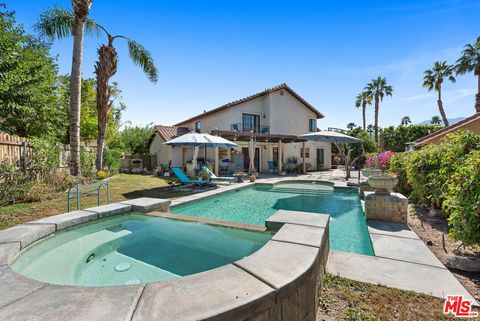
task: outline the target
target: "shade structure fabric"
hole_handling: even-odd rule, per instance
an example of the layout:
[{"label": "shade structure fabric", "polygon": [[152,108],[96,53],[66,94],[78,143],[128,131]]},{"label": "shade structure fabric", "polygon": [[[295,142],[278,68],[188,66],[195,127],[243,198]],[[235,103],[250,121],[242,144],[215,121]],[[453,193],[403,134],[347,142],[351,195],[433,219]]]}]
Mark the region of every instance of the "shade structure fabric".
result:
[{"label": "shade structure fabric", "polygon": [[254,161],[255,155],[255,143],[253,139],[253,137],[249,142],[248,146],[249,158],[249,172],[250,174],[254,172],[255,172],[255,165]]},{"label": "shade structure fabric", "polygon": [[321,142],[342,143],[356,143],[360,141],[360,139],[358,138],[343,134],[338,132],[332,131],[317,131],[319,132],[314,132],[306,134],[300,135],[298,137],[303,139]]},{"label": "shade structure fabric", "polygon": [[231,148],[239,146],[237,144],[223,138],[219,136],[214,136],[207,133],[201,133],[191,132],[178,137],[177,137],[166,142],[163,144],[175,146],[208,147]]}]

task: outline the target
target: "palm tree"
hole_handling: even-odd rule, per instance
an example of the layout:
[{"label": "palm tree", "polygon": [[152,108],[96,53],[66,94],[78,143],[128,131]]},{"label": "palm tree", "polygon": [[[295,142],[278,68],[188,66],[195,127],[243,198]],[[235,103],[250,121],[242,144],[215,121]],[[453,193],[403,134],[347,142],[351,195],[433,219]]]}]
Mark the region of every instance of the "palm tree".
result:
[{"label": "palm tree", "polygon": [[446,61],[440,62],[438,61],[434,63],[433,68],[425,71],[424,74],[424,79],[423,86],[429,90],[427,91],[436,90],[438,93],[437,104],[444,123],[448,127],[449,123],[443,107],[441,92],[442,84],[444,79],[447,79],[454,83],[456,80],[453,75],[455,68],[453,65],[447,65]]},{"label": "palm tree", "polygon": [[393,90],[392,86],[387,85],[386,78],[378,76],[377,79],[373,79],[370,83],[367,84],[364,90],[372,97],[374,97],[375,104],[374,115],[374,124],[375,140],[378,144],[378,120],[380,100],[382,102],[385,95],[392,96]]},{"label": "palm tree", "polygon": [[430,125],[433,125],[440,126],[442,122],[439,116],[433,116],[430,123],[432,124]]},{"label": "palm tree", "polygon": [[73,48],[70,87],[70,115],[69,128],[70,150],[70,174],[75,176],[80,175],[80,117],[81,95],[81,83],[82,61],[84,38],[85,31],[88,33],[92,32],[91,23],[88,18],[88,14],[92,5],[92,0],[72,0],[73,12],[60,9],[53,9],[42,13],[35,27],[39,34],[52,40],[64,38],[73,35]]},{"label": "palm tree", "polygon": [[363,129],[364,130],[366,130],[366,109],[367,105],[371,105],[372,101],[372,97],[366,92],[364,91],[356,96],[356,100],[355,104],[357,108],[362,108]]},{"label": "palm tree", "polygon": [[369,135],[372,136],[372,135],[374,131],[374,126],[371,124],[368,125],[366,130]]},{"label": "palm tree", "polygon": [[464,46],[464,50],[462,51],[462,55],[457,61],[456,70],[458,74],[465,74],[473,71],[475,76],[477,77],[477,91],[475,103],[475,108],[477,113],[480,112],[480,35],[474,44],[468,44]]},{"label": "palm tree", "polygon": [[403,126],[407,126],[411,124],[412,123],[410,118],[409,116],[405,116],[403,117],[402,117],[400,125]]},{"label": "palm tree", "polygon": [[112,89],[109,83],[110,78],[116,73],[118,58],[116,50],[113,44],[116,39],[123,39],[127,41],[130,57],[135,64],[141,67],[149,80],[155,83],[158,79],[158,72],[150,53],[140,44],[124,36],[120,35],[113,36],[103,27],[97,24],[100,29],[104,31],[108,39],[108,43],[101,46],[98,50],[98,60],[95,66],[95,71],[97,78],[97,98],[98,134],[97,147],[96,168],[100,171],[103,167],[103,155],[106,137],[106,133],[108,120],[108,113],[112,105],[110,98]]}]

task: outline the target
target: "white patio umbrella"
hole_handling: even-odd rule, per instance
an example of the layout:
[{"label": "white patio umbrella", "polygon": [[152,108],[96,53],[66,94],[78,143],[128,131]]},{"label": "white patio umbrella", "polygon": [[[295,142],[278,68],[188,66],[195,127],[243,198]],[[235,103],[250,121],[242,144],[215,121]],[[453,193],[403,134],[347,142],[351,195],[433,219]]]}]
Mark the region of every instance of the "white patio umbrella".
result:
[{"label": "white patio umbrella", "polygon": [[166,142],[163,144],[174,146],[185,146],[196,147],[194,153],[194,158],[192,162],[196,167],[198,152],[198,147],[205,147],[205,162],[207,157],[207,147],[231,148],[239,146],[237,144],[223,138],[219,136],[214,136],[207,133],[201,133],[191,132],[178,137],[177,137]]},{"label": "white patio umbrella", "polygon": [[[353,137],[348,135],[333,131],[317,131],[319,132],[314,132],[306,134],[300,135],[297,137],[304,139],[313,141],[324,142],[329,142],[337,144],[342,143],[348,144],[360,142],[360,138]],[[346,180],[349,176],[349,170],[348,168],[349,164],[349,160],[350,150],[345,156],[346,160]]]}]

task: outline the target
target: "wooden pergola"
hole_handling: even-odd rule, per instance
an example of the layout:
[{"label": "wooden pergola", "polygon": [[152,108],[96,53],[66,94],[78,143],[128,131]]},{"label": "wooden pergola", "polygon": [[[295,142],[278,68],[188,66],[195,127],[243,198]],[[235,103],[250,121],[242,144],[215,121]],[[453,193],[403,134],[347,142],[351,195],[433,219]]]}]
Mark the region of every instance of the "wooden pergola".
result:
[{"label": "wooden pergola", "polygon": [[[289,143],[302,142],[302,149],[303,173],[306,173],[305,150],[305,145],[306,139],[302,139],[295,135],[288,135],[252,132],[227,131],[225,130],[212,130],[211,133],[213,135],[217,135],[229,140],[236,141],[242,141],[247,142],[253,140],[259,142],[278,143],[279,147],[279,153],[278,157],[281,161],[282,157],[282,144]],[[279,161],[278,167],[278,171],[281,172],[282,170],[282,163],[283,162]]]}]

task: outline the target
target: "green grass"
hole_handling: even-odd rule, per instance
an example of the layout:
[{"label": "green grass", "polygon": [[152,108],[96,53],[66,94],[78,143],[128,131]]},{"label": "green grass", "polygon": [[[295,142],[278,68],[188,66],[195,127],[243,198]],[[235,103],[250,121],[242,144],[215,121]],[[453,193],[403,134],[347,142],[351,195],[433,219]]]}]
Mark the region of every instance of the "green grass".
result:
[{"label": "green grass", "polygon": [[344,278],[326,274],[322,295],[320,297],[317,320],[347,320],[351,321],[364,320],[406,320],[410,321],[419,320],[425,321],[450,320],[454,318],[450,316],[443,315],[443,299],[433,297],[409,291],[404,291],[355,281]]},{"label": "green grass", "polygon": [[[181,191],[172,189],[168,184],[166,180],[152,175],[120,174],[110,179],[110,202],[116,202],[141,197],[168,198],[175,198],[184,196],[199,192],[199,190],[193,190]],[[14,225],[41,218],[62,213],[67,212],[67,192],[42,195],[44,196],[42,201],[29,203],[22,203],[0,207],[0,229],[4,229]],[[95,191],[90,195],[81,197],[81,209],[97,205],[97,197]],[[101,197],[101,204],[105,204],[106,200],[106,193],[104,188]],[[72,200],[72,210],[76,210],[76,201],[74,197]]]}]

